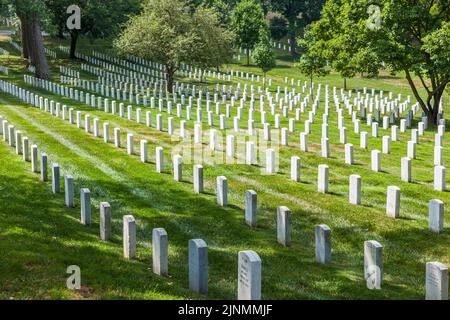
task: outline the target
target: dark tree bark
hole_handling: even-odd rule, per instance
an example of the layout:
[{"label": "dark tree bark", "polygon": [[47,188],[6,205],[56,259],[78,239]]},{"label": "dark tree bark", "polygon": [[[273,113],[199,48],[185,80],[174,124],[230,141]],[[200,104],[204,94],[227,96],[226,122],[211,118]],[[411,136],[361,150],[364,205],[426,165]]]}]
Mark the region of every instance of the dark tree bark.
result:
[{"label": "dark tree bark", "polygon": [[37,13],[30,13],[29,16],[25,17],[26,34],[28,48],[28,52],[30,57],[31,63],[35,68],[35,77],[43,79],[51,79],[50,71],[45,54],[42,33],[40,26],[40,22]]},{"label": "dark tree bark", "polygon": [[291,50],[290,54],[294,57],[297,56],[296,47],[297,28],[296,24],[297,16],[289,15],[291,16],[287,17],[288,23],[288,34],[290,41]]},{"label": "dark tree bark", "polygon": [[61,25],[59,26],[58,27],[57,38],[61,39],[61,40],[65,39],[64,32],[64,27],[65,26]]},{"label": "dark tree bark", "polygon": [[72,59],[76,59],[76,50],[78,38],[79,34],[77,30],[72,30],[70,33],[71,41],[69,58]]},{"label": "dark tree bark", "polygon": [[175,75],[176,69],[175,67],[167,66],[166,67],[166,76],[167,80],[166,89],[169,93],[173,93],[174,73]]},{"label": "dark tree bark", "polygon": [[[421,76],[420,78],[427,92],[427,100],[425,101],[420,94],[412,78],[411,74],[409,70],[405,70],[406,77],[415,97],[417,100],[423,111],[426,115],[430,123],[437,125],[437,121],[439,112],[439,107],[440,101],[444,93],[445,88],[450,81],[449,79],[442,79],[438,84],[434,77],[433,79],[431,88],[430,90]],[[430,78],[435,76],[431,75]]]},{"label": "dark tree bark", "polygon": [[295,35],[291,34],[290,37],[291,55],[292,56],[294,57],[297,56],[296,45],[296,39]]},{"label": "dark tree bark", "polygon": [[23,51],[22,56],[24,59],[29,60],[30,56],[29,57],[28,40],[27,38],[28,32],[26,25],[26,20],[22,18],[20,18],[21,22],[21,35]]}]

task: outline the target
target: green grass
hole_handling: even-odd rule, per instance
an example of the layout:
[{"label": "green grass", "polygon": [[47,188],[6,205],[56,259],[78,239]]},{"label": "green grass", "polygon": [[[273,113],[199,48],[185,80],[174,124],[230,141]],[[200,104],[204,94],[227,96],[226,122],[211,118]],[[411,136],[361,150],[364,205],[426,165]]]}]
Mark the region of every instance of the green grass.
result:
[{"label": "green grass", "polygon": [[[263,176],[258,166],[228,165],[205,166],[205,194],[194,195],[192,183],[192,164],[183,165],[184,182],[172,181],[170,151],[176,144],[166,132],[162,132],[25,85],[23,81],[24,67],[17,57],[2,57],[0,61],[11,69],[10,77],[0,77],[90,114],[110,124],[121,128],[123,142],[127,131],[135,134],[135,150],[139,150],[137,142],[144,138],[149,140],[149,164],[142,164],[137,156],[128,156],[124,148],[118,149],[47,113],[23,104],[11,96],[1,93],[0,113],[39,146],[39,151],[48,153],[50,163],[56,162],[61,165],[63,175],[74,175],[77,207],[71,210],[65,207],[63,194],[52,195],[50,183],[39,182],[39,176],[31,173],[30,163],[24,163],[4,141],[0,142],[0,275],[0,299],[33,299],[205,299],[189,292],[187,274],[188,239],[203,238],[209,246],[209,293],[207,299],[235,299],[237,291],[237,253],[241,250],[255,250],[262,259],[262,299],[424,299],[425,263],[434,260],[450,265],[450,226],[447,207],[444,233],[435,236],[428,231],[428,201],[436,198],[450,204],[450,193],[433,191],[432,185],[434,132],[427,131],[417,148],[418,159],[413,161],[413,183],[407,184],[400,181],[400,158],[406,155],[406,144],[411,133],[400,134],[400,142],[392,142],[390,155],[382,155],[382,173],[370,171],[370,148],[381,149],[381,136],[390,132],[380,129],[380,139],[369,138],[369,150],[359,149],[359,136],[354,134],[350,118],[346,114],[347,140],[355,145],[355,166],[344,165],[343,145],[339,144],[336,114],[332,103],[329,124],[331,159],[320,158],[321,110],[309,136],[310,152],[305,154],[298,149],[298,136],[306,116],[296,126],[297,133],[290,133],[290,146],[281,148],[280,173],[274,176]],[[363,276],[363,244],[364,240],[377,240],[384,245],[385,282],[382,290],[367,290]],[[165,227],[169,236],[169,278],[155,276],[151,270],[151,232],[154,227]],[[332,229],[332,263],[327,266],[316,264],[314,253],[314,225],[325,223]],[[122,258],[122,215],[132,213],[137,221],[138,250],[136,259],[129,261]],[[404,81],[399,78],[353,79],[348,82],[352,88],[369,87],[406,95],[411,94]],[[276,207],[284,205],[292,210],[292,247],[284,248],[276,243]],[[106,243],[99,240],[99,205],[103,200],[112,203],[113,241]],[[250,229],[244,223],[243,213],[245,193],[249,188],[258,192],[258,228]],[[91,189],[93,202],[93,224],[89,228],[79,223],[79,190],[82,186]],[[386,188],[394,184],[401,188],[401,219],[389,220],[385,215]],[[363,181],[363,202],[361,206],[348,205],[348,178],[350,174],[361,174]],[[286,57],[281,56],[280,67],[272,71],[271,76],[275,79],[272,90],[278,85],[284,88],[284,76],[302,79]],[[216,206],[215,182],[218,175],[226,175],[229,185],[229,208]],[[71,291],[66,288],[66,267],[78,264],[81,268],[83,290]],[[330,165],[330,194],[317,194],[317,166],[323,163]],[[302,183],[289,181],[289,162],[292,155],[300,155],[302,162]],[[161,145],[165,148],[165,174],[157,174],[154,169],[154,148]],[[332,86],[342,86],[342,78],[333,74],[319,80]],[[68,60],[60,59],[51,62],[56,81],[58,65],[78,66]],[[449,142],[445,139],[444,164],[450,163]],[[256,69],[233,65],[234,68],[256,72]],[[248,117],[245,112],[240,126],[245,128]],[[259,113],[255,113],[255,124],[260,128]],[[90,48],[90,44],[83,40],[80,48]],[[2,41],[0,46],[17,55]],[[107,44],[95,43],[97,49],[103,49]],[[370,131],[362,120],[361,131]],[[188,128],[192,130],[194,122],[188,121]],[[231,129],[232,120],[226,123]],[[164,125],[168,116],[164,113]]]}]

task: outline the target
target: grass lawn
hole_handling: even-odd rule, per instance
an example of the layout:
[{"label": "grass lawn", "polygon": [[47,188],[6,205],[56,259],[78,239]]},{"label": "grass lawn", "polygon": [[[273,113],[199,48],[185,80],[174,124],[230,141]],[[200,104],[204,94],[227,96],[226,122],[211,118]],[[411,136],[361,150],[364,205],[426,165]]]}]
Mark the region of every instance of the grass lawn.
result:
[{"label": "grass lawn", "polygon": [[[119,148],[39,109],[27,105],[10,95],[0,92],[0,114],[49,156],[49,163],[59,163],[62,169],[61,176],[72,175],[75,181],[76,208],[65,208],[64,194],[53,195],[50,182],[39,182],[39,175],[31,173],[30,163],[24,162],[4,140],[0,143],[0,299],[237,299],[237,257],[240,250],[255,250],[262,259],[262,299],[423,299],[425,295],[425,262],[438,261],[450,266],[450,192],[433,191],[433,164],[434,128],[426,132],[417,148],[417,159],[412,161],[413,183],[400,182],[400,161],[406,154],[410,131],[399,134],[400,141],[391,143],[391,154],[382,154],[382,172],[377,173],[370,170],[370,149],[381,149],[381,137],[391,132],[380,128],[379,138],[369,138],[369,150],[359,148],[359,135],[354,133],[350,115],[346,114],[347,141],[355,146],[355,165],[344,164],[344,145],[340,144],[334,103],[330,101],[329,135],[331,158],[321,158],[320,147],[324,92],[323,88],[319,110],[309,136],[309,153],[299,150],[299,133],[303,131],[310,105],[296,126],[296,133],[289,133],[289,146],[280,148],[280,172],[276,175],[261,175],[264,158],[258,166],[236,165],[204,165],[205,193],[200,195],[193,192],[192,163],[184,162],[182,183],[173,181],[170,151],[178,145],[167,133],[137,123],[25,84],[22,76],[28,73],[17,52],[6,42],[6,38],[0,38],[0,46],[12,54],[8,57],[0,56],[0,63],[10,69],[10,76],[0,74],[0,78],[57,101],[110,123],[111,136],[113,127],[120,127],[124,146],[126,133],[133,133],[136,151],[140,139],[148,139],[149,163],[141,163],[138,155],[130,156],[124,147]],[[188,282],[188,240],[201,237],[208,245],[209,267],[209,292],[206,297],[190,293]],[[382,290],[367,290],[363,272],[363,246],[365,240],[377,240],[383,245],[384,283]],[[166,228],[169,239],[169,277],[160,277],[152,273],[152,228]],[[378,79],[348,79],[349,89],[373,88],[407,96],[412,94],[404,77],[384,74]],[[332,229],[332,262],[325,266],[315,262],[314,226],[325,223]],[[133,214],[137,222],[137,258],[125,260],[122,253],[122,215]],[[270,91],[284,90],[284,77],[307,80],[299,74],[287,54],[277,50],[280,65],[268,74],[274,81]],[[276,210],[277,206],[287,206],[292,212],[292,246],[285,248],[276,243]],[[437,235],[428,232],[428,201],[438,198],[446,203],[444,233]],[[105,243],[99,240],[99,206],[104,200],[112,205],[113,240]],[[258,195],[258,227],[251,230],[244,222],[245,190],[254,189]],[[386,218],[386,188],[392,184],[401,188],[401,217],[396,220]],[[92,191],[93,221],[90,227],[80,225],[79,188],[88,188]],[[348,204],[349,177],[352,173],[362,176],[362,206]],[[82,290],[72,291],[66,288],[66,268],[71,265],[81,266]],[[328,195],[317,193],[317,166],[326,163],[330,168],[330,186]],[[228,180],[228,208],[216,205],[216,177],[224,175]],[[59,65],[80,69],[80,62],[67,61],[59,51],[58,59],[50,60],[54,81],[59,83]],[[302,159],[301,183],[290,181],[290,158],[296,155]],[[82,38],[79,49],[87,54],[94,50],[107,50],[110,43],[99,40],[92,44]],[[154,149],[163,145],[165,154],[165,174],[156,173]],[[341,88],[343,81],[339,75],[331,74],[316,81],[330,87],[330,99],[333,85]],[[450,141],[444,140],[444,166],[450,163]],[[236,64],[228,67],[261,74],[257,69]],[[231,129],[236,111],[234,107],[226,126]],[[261,128],[260,113],[255,111],[255,127]],[[47,46],[55,49],[61,42],[48,39]],[[240,128],[246,127],[248,113],[244,111]],[[365,121],[361,120],[361,131],[371,132]],[[90,74],[80,72],[83,79],[97,80]],[[193,131],[194,121],[186,121],[187,129]],[[202,129],[207,130],[207,118],[204,112]],[[167,128],[168,113],[163,113],[164,128]],[[444,100],[446,112],[450,112],[447,95]],[[212,79],[202,86],[216,87]],[[217,115],[213,122],[218,132],[219,123]],[[237,77],[231,82],[219,83],[236,85]],[[282,128],[289,122],[282,117]],[[274,122],[270,114],[267,121]]]}]

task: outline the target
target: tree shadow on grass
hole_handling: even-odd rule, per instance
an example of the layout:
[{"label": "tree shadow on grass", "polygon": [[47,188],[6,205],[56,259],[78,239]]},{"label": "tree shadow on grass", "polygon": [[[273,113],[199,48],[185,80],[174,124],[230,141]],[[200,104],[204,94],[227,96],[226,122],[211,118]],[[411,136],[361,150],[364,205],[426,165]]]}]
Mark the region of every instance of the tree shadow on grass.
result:
[{"label": "tree shadow on grass", "polygon": [[[27,231],[22,234],[12,234],[2,235],[9,241],[2,241],[3,250],[15,253],[5,259],[8,268],[14,267],[19,261],[25,265],[35,265],[35,271],[15,270],[12,275],[33,278],[29,290],[33,290],[33,283],[37,285],[43,277],[52,277],[46,287],[48,292],[53,291],[63,295],[65,291],[65,268],[72,264],[80,265],[83,271],[83,284],[92,289],[93,297],[116,298],[143,297],[153,290],[175,298],[186,297],[201,299],[206,297],[193,295],[189,292],[187,284],[187,244],[189,239],[201,237],[210,245],[210,293],[207,298],[220,299],[234,299],[236,294],[236,265],[237,249],[223,249],[237,247],[256,249],[269,246],[272,253],[263,252],[263,297],[270,298],[302,299],[315,298],[355,298],[355,280],[348,274],[360,272],[360,262],[352,266],[353,257],[340,253],[339,259],[326,268],[313,262],[311,243],[302,244],[297,242],[292,248],[282,248],[277,244],[268,242],[268,233],[274,230],[251,230],[231,212],[241,209],[234,205],[227,208],[218,207],[212,199],[205,199],[170,185],[163,188],[146,180],[137,179],[133,181],[136,187],[148,186],[149,198],[132,195],[123,184],[108,182],[107,187],[112,199],[97,199],[96,193],[92,194],[93,200],[99,201],[108,200],[113,204],[113,219],[120,221],[123,210],[115,206],[128,203],[127,213],[133,213],[137,221],[138,256],[136,260],[128,261],[122,258],[121,223],[114,224],[114,241],[105,243],[98,240],[98,208],[93,208],[93,225],[88,227],[79,224],[79,209],[65,209],[62,195],[53,196],[47,184],[37,182],[33,177],[18,181],[5,176],[0,177],[4,185],[14,185],[13,197],[3,204],[16,204],[8,211],[15,219],[3,219],[4,229],[8,230],[16,226]],[[170,278],[162,278],[152,274],[150,252],[139,244],[150,242],[153,227],[164,227],[168,231],[171,251],[170,262]],[[398,293],[398,297],[415,296],[409,289],[386,285],[382,294],[374,293],[374,297],[384,299]],[[353,244],[355,236],[361,244],[364,239],[358,234],[336,228],[332,231],[342,235]],[[336,293],[320,285],[325,281],[341,283]],[[86,187],[105,185],[105,180],[83,182]],[[317,224],[320,219],[309,220],[308,225]],[[18,243],[22,244],[13,250],[8,247]],[[29,212],[29,206],[40,209]],[[49,265],[44,262],[48,259],[52,261]]]},{"label": "tree shadow on grass", "polygon": [[[37,177],[17,181],[1,175],[0,180],[7,185],[14,185],[18,187],[4,203],[22,204],[13,211],[18,220],[6,222],[8,230],[19,224],[23,230],[23,244],[16,249],[20,254],[7,260],[10,268],[21,262],[21,254],[27,257],[27,264],[41,265],[41,273],[31,272],[35,279],[43,279],[50,276],[58,280],[49,281],[48,292],[65,293],[65,269],[69,264],[82,264],[84,283],[101,297],[117,298],[144,297],[154,291],[176,297],[205,298],[189,294],[187,282],[187,242],[193,238],[203,238],[209,246],[210,256],[210,293],[207,298],[218,299],[234,299],[236,295],[236,267],[238,251],[251,249],[259,252],[263,262],[263,298],[351,298],[368,297],[367,293],[355,291],[355,282],[349,274],[360,272],[361,260],[355,265],[354,257],[360,249],[350,251],[329,267],[317,266],[312,257],[314,253],[313,243],[297,241],[292,248],[282,249],[274,240],[275,230],[268,228],[251,230],[242,223],[241,208],[233,204],[227,208],[217,207],[215,195],[197,195],[186,190],[186,186],[176,182],[168,175],[152,175],[153,167],[144,167],[139,176],[130,174],[126,184],[112,179],[103,179],[75,181],[76,198],[80,187],[89,187],[92,191],[93,203],[108,201],[112,204],[114,241],[110,244],[98,241],[98,208],[93,207],[93,225],[87,228],[79,223],[79,209],[68,209],[64,207],[63,195],[51,195],[49,184],[37,183]],[[154,276],[151,271],[150,244],[153,227],[164,227],[169,233],[171,279]],[[137,220],[138,260],[127,261],[122,258],[121,227],[122,215],[132,213]],[[363,237],[352,229],[342,233],[339,241],[352,246],[364,242]],[[415,297],[410,288],[395,288],[384,292],[383,297]],[[302,225],[310,236],[314,225],[324,221],[305,210],[308,219],[302,219]],[[325,281],[339,286],[337,290],[322,285]],[[6,237],[16,242],[16,233]],[[15,273],[22,277],[26,270],[20,270]],[[48,258],[55,267],[48,268]],[[34,251],[39,257],[26,255]],[[108,190],[105,194],[96,190]],[[339,232],[339,228],[333,228],[333,232]],[[40,259],[41,255],[45,256],[44,262]],[[4,251],[12,251],[7,246]],[[37,284],[39,280],[32,280]]]}]

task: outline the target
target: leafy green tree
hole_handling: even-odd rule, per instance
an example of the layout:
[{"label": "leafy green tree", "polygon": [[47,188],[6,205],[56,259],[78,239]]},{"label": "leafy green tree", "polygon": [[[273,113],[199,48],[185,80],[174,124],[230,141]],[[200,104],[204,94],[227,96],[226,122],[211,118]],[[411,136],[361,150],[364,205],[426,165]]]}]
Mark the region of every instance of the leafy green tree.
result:
[{"label": "leafy green tree", "polygon": [[0,0],[0,17],[3,18],[12,18],[14,14],[11,4],[6,0]]},{"label": "leafy green tree", "polygon": [[42,21],[46,14],[46,9],[41,0],[11,0],[2,2],[5,5],[11,5],[14,11],[19,18],[21,23],[21,29],[23,53],[23,57],[28,60],[35,68],[35,73],[36,77],[44,79],[50,79],[51,76],[47,60],[45,55],[41,25]]},{"label": "leafy green tree", "polygon": [[231,23],[230,14],[230,12],[235,5],[235,1],[233,0],[200,0],[197,6],[203,5],[214,9],[218,13],[221,24],[227,26]]},{"label": "leafy green tree", "polygon": [[136,16],[129,20],[121,34],[115,42],[115,46],[124,54],[132,54],[145,59],[159,62],[164,64],[166,68],[167,91],[172,92],[173,81],[175,72],[179,69],[181,63],[194,61],[200,39],[192,26],[193,21],[190,12],[191,9],[186,2],[179,0],[149,0],[144,7],[144,11],[140,15]]},{"label": "leafy green tree", "polygon": [[231,26],[236,35],[237,45],[246,50],[247,58],[247,65],[250,66],[250,51],[253,50],[259,39],[259,32],[261,28],[265,26],[265,21],[263,9],[262,9],[260,4],[252,0],[241,0],[233,11],[231,19]]},{"label": "leafy green tree", "polygon": [[325,0],[271,0],[272,8],[273,10],[282,14],[288,22],[288,35],[290,40],[291,52],[293,56],[297,54],[296,49],[296,40],[301,34],[306,26],[319,19],[321,10],[324,4]]},{"label": "leafy green tree", "polygon": [[234,33],[221,25],[219,15],[214,8],[209,8],[201,5],[193,14],[193,29],[198,37],[198,46],[196,50],[198,52],[195,56],[194,63],[199,66],[205,68],[213,67],[219,72],[221,65],[232,62],[233,53]]},{"label": "leafy green tree", "polygon": [[310,31],[306,31],[303,38],[298,39],[299,46],[303,53],[300,59],[296,64],[296,67],[298,67],[301,73],[309,77],[310,79],[310,83],[312,84],[314,76],[323,76],[327,74],[325,67],[326,65],[326,60],[324,59],[313,50],[308,50],[315,42],[314,34]]},{"label": "leafy green tree", "polygon": [[175,72],[179,69],[182,63],[194,64],[206,67],[217,67],[228,60],[231,51],[232,39],[232,33],[224,29],[220,24],[217,13],[213,9],[202,6],[196,9],[183,0],[147,0],[142,13],[131,18],[114,44],[122,54],[132,54],[145,59],[159,62],[164,64],[166,69],[167,91],[172,92]]},{"label": "leafy green tree", "polygon": [[363,68],[360,57],[366,52],[372,57],[371,73],[375,72],[382,68],[383,64],[394,72],[404,72],[407,80],[415,97],[431,123],[437,123],[440,100],[446,87],[450,81],[450,48],[449,44],[450,32],[449,24],[450,16],[450,0],[437,1],[433,0],[379,0],[377,10],[368,10],[371,3],[367,0],[328,0],[322,12],[322,18],[312,27],[317,41],[310,49],[316,51],[332,63],[334,68],[344,76],[352,76]]},{"label": "leafy green tree", "polygon": [[335,3],[327,2],[322,11],[322,18],[312,25],[311,31],[314,41],[308,41],[308,51],[320,56],[325,60],[330,62],[334,70],[340,73],[344,80],[344,89],[347,90],[347,79],[357,75],[366,73],[370,76],[376,76],[382,65],[381,61],[372,47],[366,45],[371,35],[367,33],[368,28],[367,23],[367,19],[356,24],[342,23],[337,21],[343,21],[356,14],[355,10],[361,10],[366,16],[368,7],[361,4],[349,6],[341,5],[340,1]]},{"label": "leafy green tree", "polygon": [[378,77],[380,69],[384,68],[383,67],[382,61],[380,61],[378,57],[374,51],[370,48],[360,48],[356,53],[353,59],[355,66],[356,71],[360,73],[362,78],[365,75],[370,78]]},{"label": "leafy green tree", "polygon": [[276,67],[276,61],[275,56],[272,49],[272,41],[270,37],[268,32],[267,27],[263,27],[259,32],[260,36],[259,42],[257,44],[253,52],[253,58],[257,66],[261,69],[264,74],[264,88],[266,81],[266,76],[269,71]]}]

